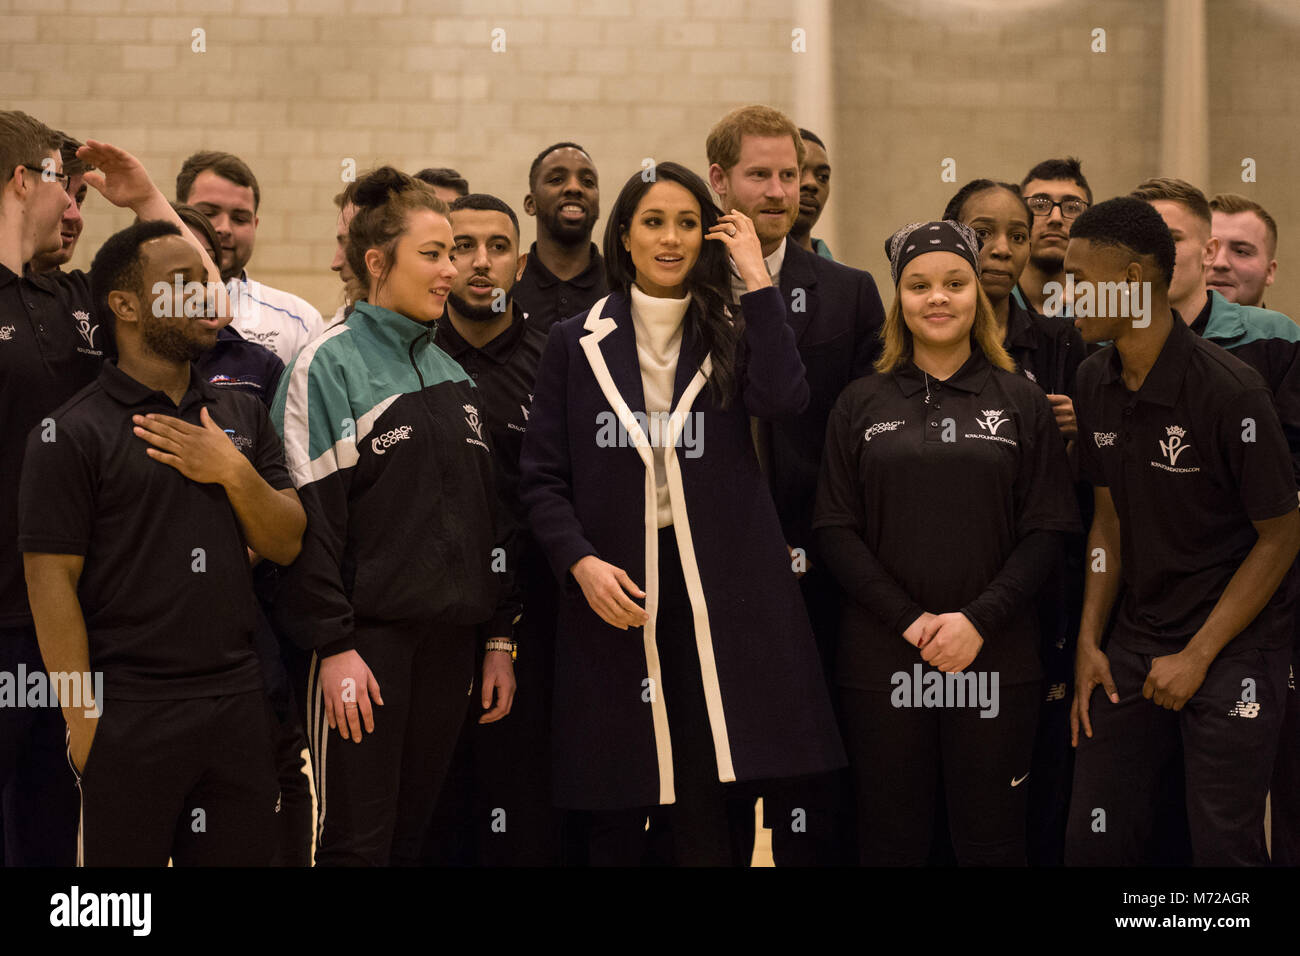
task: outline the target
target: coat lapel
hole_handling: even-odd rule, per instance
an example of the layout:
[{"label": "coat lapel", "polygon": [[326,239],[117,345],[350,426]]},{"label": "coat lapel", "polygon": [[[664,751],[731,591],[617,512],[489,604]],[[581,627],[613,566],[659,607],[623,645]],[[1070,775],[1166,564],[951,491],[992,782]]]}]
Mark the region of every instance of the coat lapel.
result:
[{"label": "coat lapel", "polygon": [[645,413],[645,403],[634,331],[630,314],[630,303],[622,295],[610,294],[598,301],[589,312],[583,327],[587,333],[579,341],[602,393],[619,419],[646,466],[653,471],[653,460],[648,438],[633,412]]},{"label": "coat lapel", "polygon": [[786,306],[786,319],[794,333],[796,344],[800,343],[811,319],[817,313],[818,305],[816,286],[817,280],[812,261],[815,255],[806,251],[787,238],[785,257],[780,270],[780,290]]}]

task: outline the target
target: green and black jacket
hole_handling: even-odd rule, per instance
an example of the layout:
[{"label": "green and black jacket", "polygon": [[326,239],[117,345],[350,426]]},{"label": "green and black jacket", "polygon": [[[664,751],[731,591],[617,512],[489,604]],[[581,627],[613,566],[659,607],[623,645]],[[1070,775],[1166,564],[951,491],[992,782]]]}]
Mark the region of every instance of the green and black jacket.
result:
[{"label": "green and black jacket", "polygon": [[301,555],[281,576],[274,614],[283,633],[301,647],[316,649],[322,657],[352,649],[354,621],[478,625],[482,637],[509,637],[518,611],[510,568],[512,526],[500,499],[489,436],[481,421],[478,392],[463,369],[434,343],[434,328],[363,301],[343,323],[333,326],[301,351],[281,379],[272,408],[272,419],[284,440],[287,464],[309,518]]}]

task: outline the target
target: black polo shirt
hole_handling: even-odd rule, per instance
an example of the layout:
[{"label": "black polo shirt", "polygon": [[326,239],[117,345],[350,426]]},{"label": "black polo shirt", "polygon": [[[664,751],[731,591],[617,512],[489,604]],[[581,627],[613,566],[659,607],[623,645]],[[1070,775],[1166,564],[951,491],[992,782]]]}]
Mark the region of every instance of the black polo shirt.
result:
[{"label": "black polo shirt", "polygon": [[269,410],[281,376],[284,370],[284,363],[275,352],[264,346],[247,340],[234,329],[233,324],[220,329],[216,344],[194,364],[200,376],[214,387],[247,391],[256,395]]},{"label": "black polo shirt", "polygon": [[96,378],[106,352],[111,353],[110,335],[96,319],[88,274],[81,271],[18,275],[0,264],[0,412],[4,423],[0,430],[0,627],[23,627],[31,624],[20,552],[17,547],[19,482],[28,433],[47,415]]},{"label": "black polo shirt", "polygon": [[[1113,344],[1087,359],[1080,368],[1076,401],[1081,477],[1109,488],[1121,523],[1123,596],[1112,637],[1138,653],[1163,654],[1179,652],[1201,627],[1258,536],[1251,523],[1296,511],[1297,497],[1288,449],[1267,386],[1252,368],[1194,333],[1175,313],[1171,332],[1139,391],[1130,393],[1123,383],[1120,357]],[[1282,646],[1292,638],[1282,613],[1283,586],[1256,620],[1228,645],[1232,650]]]},{"label": "black polo shirt", "polygon": [[515,307],[528,315],[527,321],[545,333],[557,322],[588,310],[609,291],[606,282],[604,261],[595,244],[590,245],[590,263],[582,273],[568,280],[560,280],[542,263],[535,241],[530,248],[524,274],[512,289]]},{"label": "black polo shirt", "polygon": [[203,406],[274,489],[292,488],[279,439],[262,404],[252,395],[212,388],[191,369],[190,387],[178,407],[163,393],[151,390],[125,374],[111,361],[105,362],[98,379],[54,413],[54,441],[46,441],[39,426],[29,437],[20,494],[20,547],[23,551],[85,555],[78,593],[87,628],[91,668],[103,672],[107,699],[153,700],[180,699],[242,692],[261,688],[260,668],[253,648],[254,598],[245,538],[226,493],[218,484],[200,484],[146,455],[147,443],[134,435],[131,415],[156,412],[197,424]]},{"label": "black polo shirt", "polygon": [[1085,348],[1080,334],[1069,320],[1059,317],[1045,316],[1026,309],[1011,296],[1007,329],[1004,346],[1015,361],[1020,372],[1035,382],[1047,393],[1073,395],[1077,370],[1085,356]]},{"label": "black polo shirt", "polygon": [[499,492],[508,509],[513,529],[509,545],[516,572],[515,579],[523,605],[523,614],[514,631],[523,653],[549,637],[554,624],[554,581],[544,556],[529,532],[527,518],[519,499],[520,457],[538,367],[547,336],[515,305],[515,318],[510,326],[479,350],[464,340],[445,315],[437,320],[435,343],[457,361],[471,378],[481,396],[480,411],[492,440]]},{"label": "black polo shirt", "polygon": [[496,454],[493,458],[503,475],[503,487],[515,517],[522,523],[523,515],[518,496],[520,474],[519,459],[537,372],[547,335],[531,324],[531,315],[522,315],[516,302],[514,320],[510,326],[481,349],[471,346],[457,331],[445,315],[437,320],[435,343],[457,361],[473,381],[482,396],[480,412],[488,427]]},{"label": "black polo shirt", "polygon": [[[922,610],[938,614],[962,609],[985,593],[1022,538],[1035,531],[1074,531],[1078,521],[1064,447],[1044,391],[1026,378],[993,367],[977,349],[966,363],[945,382],[930,378],[910,363],[894,373],[862,377],[845,388],[831,413],[813,524],[813,528],[844,527],[854,532],[914,606],[872,609],[846,601],[836,666],[837,683],[851,687],[888,689],[893,672],[910,670],[922,657],[900,634]],[[1001,684],[1023,683],[1039,677],[1037,617],[1029,594],[1022,607],[997,633],[982,633],[985,643],[971,667],[977,671],[999,672]]]}]

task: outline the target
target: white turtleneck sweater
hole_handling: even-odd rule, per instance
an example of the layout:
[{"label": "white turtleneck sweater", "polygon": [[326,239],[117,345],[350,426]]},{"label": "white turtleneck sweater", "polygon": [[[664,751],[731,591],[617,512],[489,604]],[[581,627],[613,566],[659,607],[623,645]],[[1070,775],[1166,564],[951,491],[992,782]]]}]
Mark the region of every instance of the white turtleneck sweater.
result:
[{"label": "white turtleneck sweater", "polygon": [[657,504],[657,528],[663,528],[673,524],[666,473],[664,444],[668,437],[668,416],[671,411],[676,372],[682,337],[684,315],[690,301],[690,295],[680,299],[650,297],[634,284],[631,288],[631,307],[648,422],[648,435],[653,453]]}]

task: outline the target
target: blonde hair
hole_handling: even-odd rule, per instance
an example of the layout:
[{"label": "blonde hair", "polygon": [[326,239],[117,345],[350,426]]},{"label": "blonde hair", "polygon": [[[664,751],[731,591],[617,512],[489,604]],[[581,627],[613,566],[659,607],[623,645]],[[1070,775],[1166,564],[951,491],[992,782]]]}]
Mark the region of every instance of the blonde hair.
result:
[{"label": "blonde hair", "polygon": [[[975,277],[975,286],[977,297],[974,321],[970,334],[973,340],[972,347],[980,349],[991,365],[1013,373],[1017,370],[1014,361],[1004,347],[999,336],[996,316],[990,301]],[[881,336],[884,344],[882,352],[874,367],[878,373],[884,374],[895,371],[913,358],[913,336],[902,315],[901,298],[897,290],[882,327]]]},{"label": "blonde hair", "polygon": [[706,143],[706,153],[709,164],[718,164],[726,173],[739,162],[743,135],[768,137],[790,136],[794,144],[798,167],[803,168],[805,148],[797,126],[784,114],[773,108],[761,105],[751,105],[731,110],[714,126],[708,135]]}]

